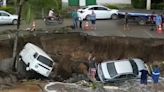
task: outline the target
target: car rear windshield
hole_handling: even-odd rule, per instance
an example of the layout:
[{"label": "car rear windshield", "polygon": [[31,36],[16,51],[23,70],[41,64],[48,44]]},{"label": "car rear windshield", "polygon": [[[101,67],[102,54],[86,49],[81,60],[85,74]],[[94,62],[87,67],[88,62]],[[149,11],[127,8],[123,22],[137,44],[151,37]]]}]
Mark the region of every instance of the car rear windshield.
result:
[{"label": "car rear windshield", "polygon": [[45,64],[45,65],[49,65],[47,66],[52,67],[53,63],[53,61],[49,60],[49,59],[41,55],[38,55],[40,56],[36,59],[39,61]]},{"label": "car rear windshield", "polygon": [[134,62],[135,61],[131,59],[129,60],[131,64],[133,69],[133,73],[136,75],[138,75],[138,73],[139,73],[137,64]]},{"label": "car rear windshield", "polygon": [[118,74],[115,68],[115,67],[114,63],[107,63],[107,67],[110,77],[113,77],[117,75]]}]

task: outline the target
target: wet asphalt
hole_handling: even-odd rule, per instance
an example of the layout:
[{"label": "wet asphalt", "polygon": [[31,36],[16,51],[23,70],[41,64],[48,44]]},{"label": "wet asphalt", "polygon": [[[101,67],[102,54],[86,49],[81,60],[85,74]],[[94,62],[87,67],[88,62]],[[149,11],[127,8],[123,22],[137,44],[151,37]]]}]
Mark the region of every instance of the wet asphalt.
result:
[{"label": "wet asphalt", "polygon": [[[81,32],[89,35],[96,36],[115,36],[128,37],[145,38],[158,38],[163,39],[164,37],[164,32],[160,33],[159,34],[156,30],[152,31],[150,30],[152,26],[150,25],[139,25],[133,21],[128,23],[129,27],[129,30],[124,31],[124,24],[123,26],[124,21],[119,19],[118,20],[114,20],[108,19],[106,20],[97,20],[96,23],[96,30],[90,30],[92,29],[87,30],[81,29],[78,28],[78,29],[73,30],[73,32]],[[64,23],[62,24],[58,24],[56,23],[52,25],[45,25],[44,21],[42,20],[36,20],[36,28],[38,29],[49,30],[53,30],[57,28],[68,26],[71,26],[72,24],[72,20],[70,19],[64,19]],[[0,32],[2,32],[6,30],[16,29],[16,25],[0,25]],[[21,23],[20,29],[24,30],[32,25],[30,24],[26,24],[23,20]],[[84,25],[86,21],[83,21],[83,27]],[[90,21],[89,24],[90,26]]]}]

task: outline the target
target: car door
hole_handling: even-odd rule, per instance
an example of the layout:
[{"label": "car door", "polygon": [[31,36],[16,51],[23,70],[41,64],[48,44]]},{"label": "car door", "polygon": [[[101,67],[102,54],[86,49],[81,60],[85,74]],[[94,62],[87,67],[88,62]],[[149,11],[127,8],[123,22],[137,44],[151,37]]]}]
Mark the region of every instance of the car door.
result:
[{"label": "car door", "polygon": [[2,15],[0,11],[0,25],[1,24],[3,23],[3,16],[1,16]]},{"label": "car door", "polygon": [[103,19],[110,18],[109,15],[110,17],[109,12],[109,10],[107,8],[103,7],[94,7],[91,9],[93,9],[96,15],[96,18],[99,19]]},{"label": "car door", "polygon": [[0,12],[0,24],[6,24],[11,23],[11,20],[10,15],[4,12]]}]

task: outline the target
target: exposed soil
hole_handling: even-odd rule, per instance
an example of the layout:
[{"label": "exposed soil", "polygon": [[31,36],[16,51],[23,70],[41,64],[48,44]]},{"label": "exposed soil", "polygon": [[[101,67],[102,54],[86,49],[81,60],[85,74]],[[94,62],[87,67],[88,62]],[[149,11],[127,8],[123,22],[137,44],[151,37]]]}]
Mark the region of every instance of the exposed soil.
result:
[{"label": "exposed soil", "polygon": [[[90,51],[94,51],[96,56],[96,60],[98,63],[107,60],[112,60],[128,58],[134,57],[143,59],[147,64],[154,64],[152,63],[163,65],[162,63],[164,60],[164,40],[160,39],[135,38],[113,37],[97,37],[84,35],[80,35],[80,33],[68,33],[62,34],[58,33],[60,34],[48,34],[32,36],[28,36],[19,38],[18,47],[18,53],[28,41],[40,47],[52,57],[58,64],[57,70],[54,74],[61,78],[61,80],[69,78],[74,73],[79,73],[86,74],[87,72],[88,67],[87,67],[85,62],[87,62],[88,55]],[[12,57],[13,41],[14,40],[8,40],[4,41],[0,41],[0,59],[1,60]],[[160,70],[163,70],[162,66]]]}]

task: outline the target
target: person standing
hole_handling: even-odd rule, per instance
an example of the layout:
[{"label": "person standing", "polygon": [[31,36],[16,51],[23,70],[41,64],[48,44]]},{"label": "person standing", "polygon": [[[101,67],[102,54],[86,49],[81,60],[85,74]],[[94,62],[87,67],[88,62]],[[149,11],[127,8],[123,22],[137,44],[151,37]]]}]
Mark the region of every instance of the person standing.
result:
[{"label": "person standing", "polygon": [[92,51],[90,52],[89,53],[88,59],[89,63],[89,74],[90,78],[92,81],[96,81],[96,68],[95,63],[96,65],[95,58],[96,60],[94,53]]},{"label": "person standing", "polygon": [[155,66],[152,73],[152,78],[154,85],[153,84],[155,91],[156,92],[157,92],[158,88],[159,80],[160,74],[160,70],[158,66],[159,65],[155,65]]},{"label": "person standing", "polygon": [[162,18],[161,15],[156,15],[155,20],[156,25],[156,29],[160,28],[158,27],[161,26],[162,22]]},{"label": "person standing", "polygon": [[155,12],[153,11],[150,17],[150,19],[151,25],[152,25],[150,30],[153,31],[154,31],[155,18]]},{"label": "person standing", "polygon": [[91,25],[92,23],[91,29],[96,30],[96,15],[94,11],[92,9],[92,15],[91,13],[90,17]]},{"label": "person standing", "polygon": [[82,29],[82,24],[83,20],[79,15],[79,28]]},{"label": "person standing", "polygon": [[144,69],[140,71],[141,73],[141,78],[140,83],[146,85],[147,85],[147,81],[148,75],[149,74],[147,70],[145,69]]},{"label": "person standing", "polygon": [[78,14],[76,10],[75,9],[72,13],[72,16],[73,26],[75,29],[78,28]]},{"label": "person standing", "polygon": [[162,17],[162,27],[164,31],[164,12],[161,17]]},{"label": "person standing", "polygon": [[128,21],[128,12],[125,12],[124,21],[124,31],[128,31],[129,30]]},{"label": "person standing", "polygon": [[155,66],[152,73],[152,79],[154,83],[155,84],[159,83],[160,71],[159,67],[157,66],[159,65],[155,65]]}]

